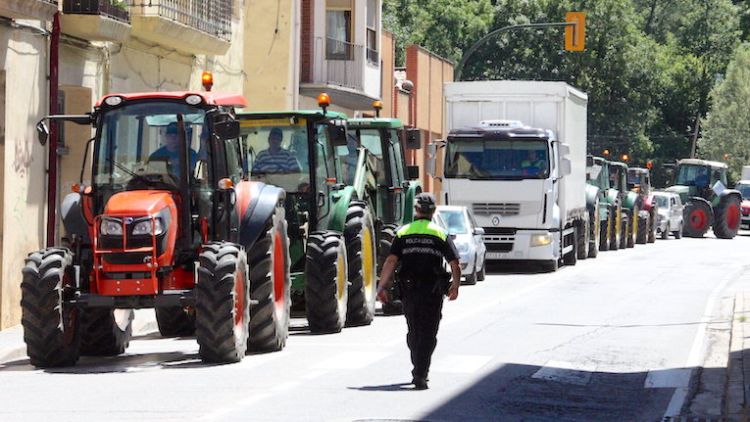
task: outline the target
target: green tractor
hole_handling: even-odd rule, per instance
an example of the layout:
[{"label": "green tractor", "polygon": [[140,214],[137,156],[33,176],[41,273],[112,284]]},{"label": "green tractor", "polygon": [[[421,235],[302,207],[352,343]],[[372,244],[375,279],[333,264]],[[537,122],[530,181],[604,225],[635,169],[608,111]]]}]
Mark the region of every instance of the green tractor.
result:
[{"label": "green tractor", "polygon": [[637,221],[642,205],[642,199],[638,194],[629,190],[627,183],[628,167],[625,163],[619,162],[609,162],[610,181],[614,184],[613,186],[619,193],[622,210],[622,221],[620,247],[621,249],[634,247],[638,237],[639,226]]},{"label": "green tractor", "polygon": [[717,238],[731,239],[736,236],[740,226],[742,197],[739,191],[727,188],[727,165],[723,163],[694,159],[685,159],[678,162],[675,171],[675,185],[668,187],[667,191],[679,194],[685,206],[684,211],[684,236],[702,238],[711,226]]},{"label": "green tractor", "polygon": [[[589,184],[597,188],[596,196],[599,201],[599,221],[593,220],[595,222],[590,226],[599,226],[599,235],[598,251],[618,250],[621,244],[623,220],[622,204],[619,192],[611,181],[610,168],[610,163],[603,158],[589,155],[587,159],[587,179]],[[592,196],[593,191],[587,190],[589,197],[588,204],[596,204]],[[590,212],[593,205],[589,205]],[[591,254],[591,247],[589,253]]]},{"label": "green tractor", "polygon": [[649,168],[640,168],[630,167],[627,173],[627,181],[628,189],[640,196],[642,205],[638,217],[637,237],[636,241],[640,244],[654,243],[656,238],[656,230],[657,206],[653,195]]},{"label": "green tractor", "polygon": [[282,187],[286,193],[285,205],[288,228],[292,283],[292,309],[305,309],[310,331],[316,333],[338,333],[344,326],[365,325],[371,322],[374,314],[376,286],[376,256],[374,220],[362,187],[358,189],[346,183],[341,161],[336,148],[347,148],[346,115],[339,113],[325,111],[330,101],[327,96],[319,101],[323,110],[243,113],[237,115],[247,152],[251,179]]},{"label": "green tractor", "polygon": [[[399,119],[379,118],[355,118],[348,121],[350,143],[364,150],[357,156],[361,161],[353,168],[351,184],[359,187],[365,184],[369,191],[366,196],[369,200],[373,212],[377,233],[378,275],[388,254],[398,227],[412,222],[414,197],[423,190],[419,178],[419,167],[406,165],[404,149],[418,149],[420,145],[419,130],[405,128]],[[401,308],[397,286],[391,291],[393,300],[383,305],[384,314],[400,314]],[[370,183],[361,183],[367,173],[374,178]],[[344,161],[352,161],[355,155],[350,151],[348,157],[342,157]]]}]

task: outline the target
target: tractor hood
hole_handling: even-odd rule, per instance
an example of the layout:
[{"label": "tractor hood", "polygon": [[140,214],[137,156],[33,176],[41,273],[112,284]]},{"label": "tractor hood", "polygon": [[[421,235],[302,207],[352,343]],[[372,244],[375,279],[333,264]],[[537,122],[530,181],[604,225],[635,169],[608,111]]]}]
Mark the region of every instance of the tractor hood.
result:
[{"label": "tractor hood", "polygon": [[130,216],[134,217],[145,216],[152,216],[165,208],[171,208],[172,214],[176,214],[177,210],[174,200],[168,191],[146,190],[139,190],[137,191],[127,191],[118,193],[112,196],[107,203],[104,214],[114,216]]}]

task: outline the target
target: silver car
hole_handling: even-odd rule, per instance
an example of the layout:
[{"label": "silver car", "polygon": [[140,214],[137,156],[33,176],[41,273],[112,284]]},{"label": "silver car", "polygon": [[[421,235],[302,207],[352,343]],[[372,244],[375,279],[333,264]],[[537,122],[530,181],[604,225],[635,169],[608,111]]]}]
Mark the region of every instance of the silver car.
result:
[{"label": "silver car", "polygon": [[453,237],[453,241],[459,254],[459,260],[462,274],[467,284],[474,284],[485,279],[485,262],[486,248],[482,237],[484,233],[483,228],[478,227],[473,217],[466,207],[460,206],[438,206],[435,220],[446,228],[447,232]]},{"label": "silver car", "polygon": [[677,239],[681,238],[684,224],[683,217],[683,205],[679,195],[667,192],[655,192],[654,197],[657,207],[656,231],[663,239],[667,239],[671,232]]}]

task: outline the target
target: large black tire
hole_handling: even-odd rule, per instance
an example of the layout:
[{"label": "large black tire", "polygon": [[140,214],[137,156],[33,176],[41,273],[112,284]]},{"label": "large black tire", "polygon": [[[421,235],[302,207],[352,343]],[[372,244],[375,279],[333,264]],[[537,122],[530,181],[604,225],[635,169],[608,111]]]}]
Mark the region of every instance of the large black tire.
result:
[{"label": "large black tire", "polygon": [[199,354],[204,361],[214,363],[227,363],[240,361],[244,356],[247,348],[249,311],[249,301],[247,277],[247,259],[244,250],[238,245],[226,242],[213,242],[203,246],[203,250],[199,257],[198,280],[195,293],[196,307],[196,338],[199,345]]},{"label": "large black tire", "polygon": [[653,205],[649,212],[648,240],[646,241],[649,243],[655,243],[656,239],[656,227],[657,209]]},{"label": "large black tire", "polygon": [[661,234],[661,239],[663,240],[667,240],[670,232],[671,231],[670,224],[671,223],[667,222],[665,229]]},{"label": "large black tire", "polygon": [[156,308],[155,311],[159,332],[164,337],[180,337],[191,336],[195,334],[195,310],[192,308],[187,308],[179,306]]},{"label": "large black tire", "polygon": [[[398,226],[394,224],[385,224],[380,232],[378,251],[378,275],[381,273],[383,264],[389,254],[391,246],[396,236],[396,233]],[[389,289],[390,301],[382,305],[382,311],[384,315],[399,315],[403,313],[403,306],[401,300],[400,291],[396,282],[392,284],[391,288]]]},{"label": "large black tire", "polygon": [[741,220],[741,199],[736,195],[728,195],[721,198],[719,205],[716,208],[714,215],[713,232],[716,237],[722,239],[731,239],[735,237],[739,231]]},{"label": "large black tire", "polygon": [[486,277],[486,259],[487,258],[483,259],[483,264],[481,268],[477,273],[477,280],[480,281],[484,281]]},{"label": "large black tire", "polygon": [[628,238],[631,232],[630,225],[630,220],[627,213],[624,209],[622,212],[622,223],[621,227],[620,238],[619,249],[626,249],[628,246]]},{"label": "large black tire", "polygon": [[602,225],[600,222],[600,236],[599,251],[608,251],[611,244],[612,229],[613,225],[612,221],[613,219],[608,209],[607,218]]},{"label": "large black tire", "polygon": [[636,242],[639,244],[645,244],[648,242],[650,222],[649,224],[650,216],[643,217],[639,216],[638,219],[638,228]]},{"label": "large black tire", "polygon": [[129,344],[132,334],[132,322],[134,314],[132,309],[88,308],[80,312],[80,321],[81,341],[80,354],[91,356],[114,356],[124,353]]},{"label": "large black tire", "polygon": [[710,206],[706,203],[702,201],[690,201],[685,207],[683,213],[684,229],[683,234],[688,237],[699,238],[703,237],[709,228],[712,217],[712,211]]},{"label": "large black tire", "polygon": [[265,235],[258,240],[248,251],[250,298],[255,304],[250,307],[248,350],[255,352],[269,352],[281,350],[285,347],[289,332],[290,318],[291,294],[289,243],[287,232],[287,225],[283,208],[277,207],[276,211],[268,220],[264,229]]},{"label": "large black tire", "polygon": [[622,213],[621,208],[618,204],[617,206],[610,206],[610,215],[612,218],[612,230],[611,232],[609,250],[615,251],[620,249],[623,222],[622,217]]},{"label": "large black tire", "polygon": [[585,220],[582,220],[577,228],[579,234],[577,239],[577,243],[576,250],[578,259],[581,260],[588,258],[589,254],[588,248],[589,246],[589,237],[588,239],[590,233],[589,228],[589,221]]},{"label": "large black tire", "polygon": [[636,243],[638,231],[638,221],[639,207],[635,204],[633,208],[629,213],[628,218],[627,242],[626,247],[629,248],[634,248]]},{"label": "large black tire", "polygon": [[345,227],[345,236],[348,264],[348,275],[349,283],[346,326],[356,326],[369,325],[373,320],[375,312],[377,281],[377,262],[378,258],[376,250],[374,228],[371,216],[365,203],[355,202],[349,206]]},{"label": "large black tire", "polygon": [[80,347],[80,333],[77,307],[65,304],[68,293],[67,287],[73,287],[72,253],[67,248],[49,248],[28,255],[23,269],[22,294],[21,306],[22,310],[22,323],[27,351],[31,364],[43,368],[68,366],[75,365],[79,357]]},{"label": "large black tire", "polygon": [[601,242],[601,221],[599,213],[599,202],[597,201],[593,212],[589,216],[589,237],[588,258],[597,258]]},{"label": "large black tire", "polygon": [[333,232],[315,232],[309,236],[308,240],[305,271],[306,278],[305,289],[306,311],[310,331],[314,333],[335,333],[341,331],[345,322],[348,298],[347,261],[345,243],[340,234]]}]

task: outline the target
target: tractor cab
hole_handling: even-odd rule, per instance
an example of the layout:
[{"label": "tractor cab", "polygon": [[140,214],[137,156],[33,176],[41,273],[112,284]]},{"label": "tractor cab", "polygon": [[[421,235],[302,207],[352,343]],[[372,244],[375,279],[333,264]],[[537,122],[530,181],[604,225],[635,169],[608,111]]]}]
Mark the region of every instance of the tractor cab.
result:
[{"label": "tractor cab", "polygon": [[627,171],[628,169],[626,164],[619,162],[610,162],[609,167],[610,187],[617,190],[621,193],[628,192],[627,179]]},{"label": "tractor cab", "polygon": [[706,200],[715,195],[710,194],[718,182],[722,188],[728,187],[727,178],[727,167],[724,163],[693,159],[686,159],[680,161],[677,165],[675,173],[674,185],[667,190],[680,194],[683,203],[686,203],[690,197],[702,197]]},{"label": "tractor cab", "polygon": [[629,190],[648,196],[651,192],[651,181],[649,168],[638,168],[632,167],[628,169],[627,176],[627,186]]}]

